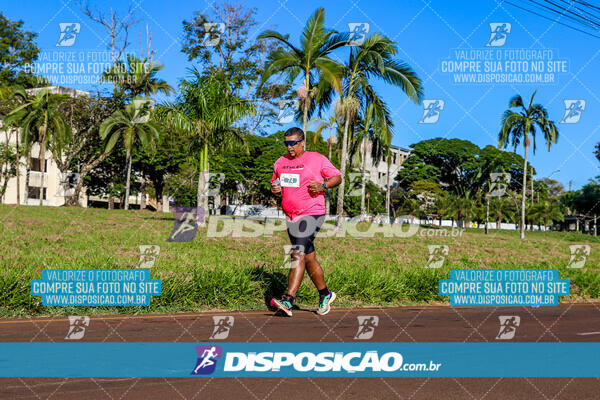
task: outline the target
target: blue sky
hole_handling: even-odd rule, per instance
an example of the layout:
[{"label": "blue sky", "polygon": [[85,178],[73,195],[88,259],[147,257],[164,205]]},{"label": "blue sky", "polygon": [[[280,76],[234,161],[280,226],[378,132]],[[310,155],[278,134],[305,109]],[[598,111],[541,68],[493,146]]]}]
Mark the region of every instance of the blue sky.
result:
[{"label": "blue sky", "polygon": [[[538,142],[537,153],[529,157],[537,171],[536,178],[551,176],[568,187],[571,180],[573,189],[577,189],[599,174],[600,164],[593,155],[594,144],[600,139],[599,119],[600,97],[596,93],[600,81],[595,71],[600,70],[600,39],[588,36],[494,0],[450,2],[441,0],[387,1],[365,1],[333,0],[328,2],[244,1],[246,7],[256,7],[259,26],[254,35],[267,28],[290,34],[292,41],[298,43],[299,33],[308,17],[321,5],[326,3],[326,26],[345,32],[350,22],[366,22],[370,24],[370,33],[379,32],[395,40],[398,45],[398,58],[408,63],[423,81],[426,99],[442,99],[445,105],[436,123],[419,123],[423,115],[423,106],[413,105],[400,90],[381,84],[376,85],[382,97],[389,103],[395,124],[394,145],[405,147],[420,140],[439,137],[467,139],[482,147],[489,144],[495,145],[501,116],[511,96],[519,92],[527,101],[539,85],[536,101],[546,106],[552,119],[558,123],[560,134],[559,142],[547,153],[542,137]],[[10,19],[23,19],[26,29],[39,33],[38,46],[49,55],[59,52],[80,52],[105,51],[106,34],[101,26],[85,17],[74,1],[36,1],[4,3],[1,10]],[[452,83],[455,75],[442,69],[442,61],[455,60],[456,49],[499,51],[501,65],[506,65],[511,50],[520,49],[547,50],[554,60],[566,61],[567,71],[553,74],[554,83],[484,83],[480,84]],[[165,67],[160,76],[175,87],[191,65],[180,51],[181,21],[192,18],[194,11],[207,12],[211,3],[200,1],[169,2],[146,0],[134,3],[140,23],[132,29],[130,51],[140,52],[139,32],[148,24],[152,32],[152,45]],[[56,47],[62,22],[80,22],[81,30],[72,47]],[[586,106],[577,123],[560,123],[565,113],[564,99],[585,99]],[[512,26],[503,46],[485,47],[490,39],[490,23],[508,23]],[[124,12],[127,2],[95,2],[91,3],[106,11],[111,5]],[[347,48],[334,54],[342,60],[346,60]],[[91,85],[73,84],[67,86],[89,90]],[[512,60],[523,61],[519,56]]]}]

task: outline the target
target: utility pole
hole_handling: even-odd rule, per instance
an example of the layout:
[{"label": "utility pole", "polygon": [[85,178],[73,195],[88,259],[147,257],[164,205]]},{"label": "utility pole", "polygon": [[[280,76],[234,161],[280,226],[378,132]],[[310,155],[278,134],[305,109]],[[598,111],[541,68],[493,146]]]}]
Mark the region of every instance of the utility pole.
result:
[{"label": "utility pole", "polygon": [[569,183],[569,191],[571,191],[572,182],[574,181],[570,180]]}]

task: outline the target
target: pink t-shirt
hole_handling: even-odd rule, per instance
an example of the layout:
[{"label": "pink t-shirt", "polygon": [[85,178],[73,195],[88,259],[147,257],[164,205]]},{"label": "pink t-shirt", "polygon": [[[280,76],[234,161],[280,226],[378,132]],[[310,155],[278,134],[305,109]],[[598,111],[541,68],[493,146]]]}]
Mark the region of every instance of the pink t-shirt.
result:
[{"label": "pink t-shirt", "polygon": [[[305,215],[321,215],[325,214],[325,200],[323,191],[316,193],[310,192],[308,187],[311,181],[323,183],[325,179],[341,175],[341,172],[323,155],[317,152],[305,151],[302,155],[293,158],[288,154],[281,157],[275,162],[273,174],[271,182],[277,179],[281,180],[282,188],[282,207],[288,218],[293,221]],[[285,186],[284,181],[287,183],[298,187]]]}]

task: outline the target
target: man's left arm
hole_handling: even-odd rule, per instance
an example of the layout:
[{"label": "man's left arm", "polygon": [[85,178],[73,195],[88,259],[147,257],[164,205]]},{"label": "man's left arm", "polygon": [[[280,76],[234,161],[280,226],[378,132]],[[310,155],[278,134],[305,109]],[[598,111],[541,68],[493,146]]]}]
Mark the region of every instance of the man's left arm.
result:
[{"label": "man's left arm", "polygon": [[319,182],[311,181],[309,189],[314,192],[319,192],[324,191],[335,187],[341,184],[342,180],[341,173],[326,157],[323,157],[323,161],[321,167],[321,176],[327,181],[323,182]]}]

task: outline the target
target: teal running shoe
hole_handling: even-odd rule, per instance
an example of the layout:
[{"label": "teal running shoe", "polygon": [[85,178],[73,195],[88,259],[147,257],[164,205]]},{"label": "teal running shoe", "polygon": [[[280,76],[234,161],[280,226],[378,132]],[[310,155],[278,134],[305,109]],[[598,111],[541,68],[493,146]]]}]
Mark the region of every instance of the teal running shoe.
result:
[{"label": "teal running shoe", "polygon": [[328,294],[324,296],[320,296],[319,302],[319,306],[317,312],[318,315],[324,315],[330,312],[330,305],[336,298],[336,293],[330,290]]},{"label": "teal running shoe", "polygon": [[283,311],[287,316],[291,317],[292,315],[292,304],[290,301],[283,299],[278,299],[272,298],[270,302],[271,307],[276,308],[279,310]]}]

